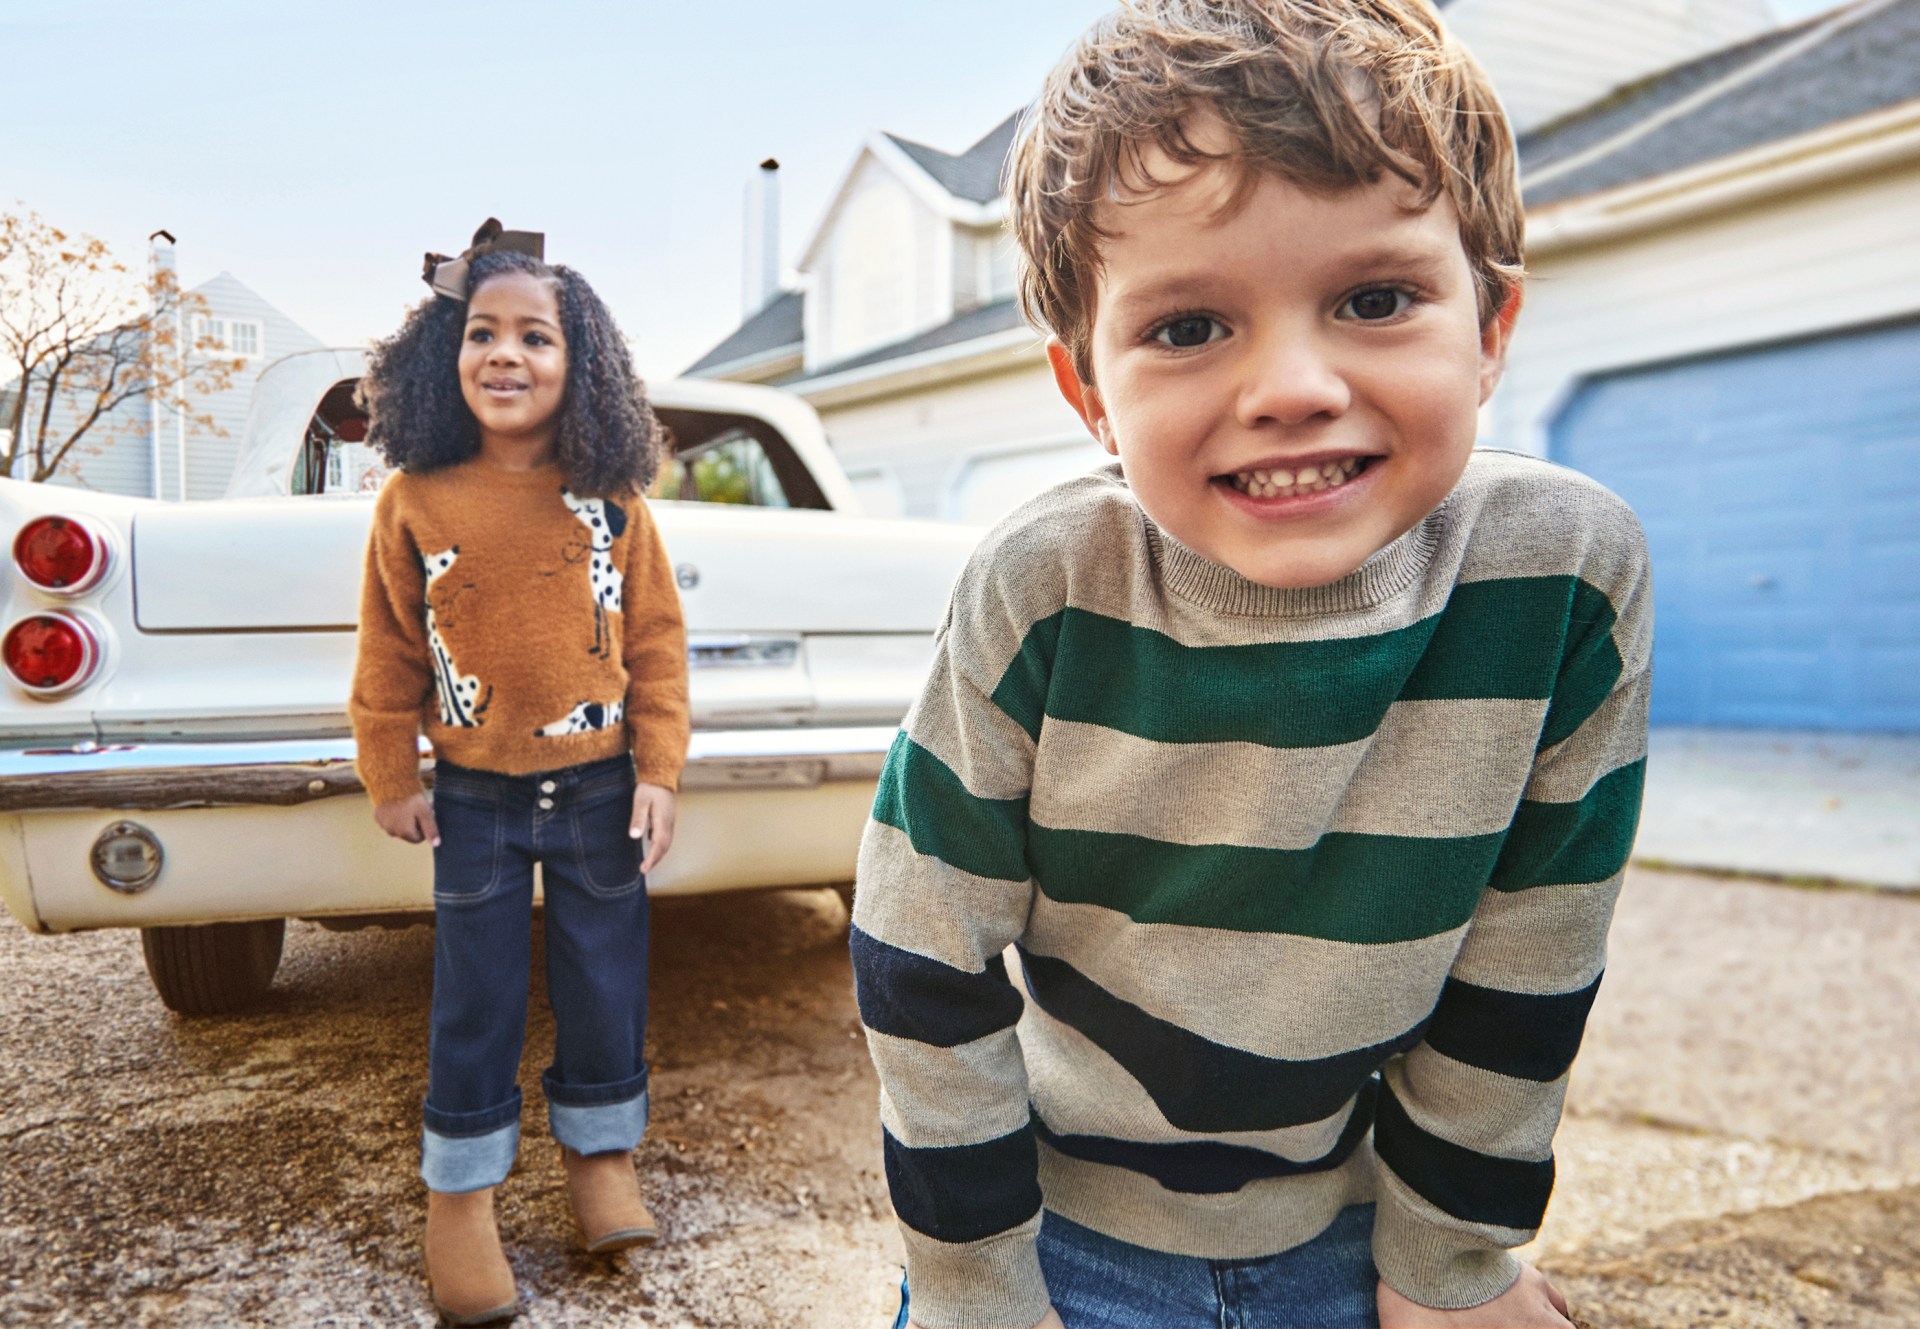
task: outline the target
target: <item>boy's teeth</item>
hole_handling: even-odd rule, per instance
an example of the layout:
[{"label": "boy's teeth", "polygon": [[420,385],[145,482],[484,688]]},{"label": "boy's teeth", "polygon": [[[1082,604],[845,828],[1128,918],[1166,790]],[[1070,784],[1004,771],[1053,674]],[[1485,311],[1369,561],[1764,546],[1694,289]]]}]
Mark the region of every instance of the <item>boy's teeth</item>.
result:
[{"label": "boy's teeth", "polygon": [[1232,487],[1255,498],[1306,495],[1341,485],[1353,477],[1362,466],[1361,458],[1354,457],[1340,461],[1306,465],[1293,471],[1277,468],[1252,470],[1236,473],[1231,478]]}]

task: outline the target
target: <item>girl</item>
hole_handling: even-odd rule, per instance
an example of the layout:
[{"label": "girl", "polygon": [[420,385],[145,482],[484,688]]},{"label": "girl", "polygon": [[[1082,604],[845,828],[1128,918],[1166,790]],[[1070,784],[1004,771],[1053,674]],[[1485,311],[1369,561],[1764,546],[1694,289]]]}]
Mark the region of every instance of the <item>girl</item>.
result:
[{"label": "girl", "polygon": [[[586,1250],[603,1253],[654,1240],[658,1228],[640,1197],[632,1156],[647,1123],[646,1010],[648,910],[645,878],[672,844],[676,787],[689,739],[684,625],[671,570],[641,493],[656,472],[653,417],[613,318],[578,273],[544,263],[542,237],[486,223],[459,260],[429,255],[427,281],[436,293],[374,350],[363,388],[371,410],[370,440],[397,470],[378,496],[366,567],[351,708],[360,773],[387,834],[434,846],[435,960],[421,1174],[429,1190],[425,1250],[435,1308],[453,1325],[511,1319],[518,1301],[493,1214],[493,1191],[515,1160],[521,1103],[516,1078],[526,1019],[533,864],[543,865],[547,984],[556,1026],[553,1061],[542,1076],[552,1134],[561,1144],[573,1210]],[[417,741],[423,728],[437,756],[431,802],[421,789]]]}]

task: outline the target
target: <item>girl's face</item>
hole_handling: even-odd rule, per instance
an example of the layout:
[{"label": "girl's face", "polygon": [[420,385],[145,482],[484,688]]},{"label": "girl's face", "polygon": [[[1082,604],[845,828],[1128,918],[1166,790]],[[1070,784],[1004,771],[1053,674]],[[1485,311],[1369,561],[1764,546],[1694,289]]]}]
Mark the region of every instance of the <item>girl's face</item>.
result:
[{"label": "girl's face", "polygon": [[533,445],[540,451],[550,446],[565,393],[568,361],[555,286],[543,279],[516,270],[489,277],[471,294],[459,358],[459,376],[464,399],[479,424],[483,450],[491,445]]}]

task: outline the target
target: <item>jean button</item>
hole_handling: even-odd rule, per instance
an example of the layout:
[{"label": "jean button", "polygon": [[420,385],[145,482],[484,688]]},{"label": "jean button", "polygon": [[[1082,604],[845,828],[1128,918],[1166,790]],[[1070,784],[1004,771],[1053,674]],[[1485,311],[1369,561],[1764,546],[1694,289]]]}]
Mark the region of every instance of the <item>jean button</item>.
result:
[{"label": "jean button", "polygon": [[543,798],[539,799],[538,806],[543,810],[551,810],[554,806],[554,801],[550,798]]},{"label": "jean button", "polygon": [[557,787],[556,783],[551,780],[541,782],[540,789],[543,794],[551,794],[555,792]]}]

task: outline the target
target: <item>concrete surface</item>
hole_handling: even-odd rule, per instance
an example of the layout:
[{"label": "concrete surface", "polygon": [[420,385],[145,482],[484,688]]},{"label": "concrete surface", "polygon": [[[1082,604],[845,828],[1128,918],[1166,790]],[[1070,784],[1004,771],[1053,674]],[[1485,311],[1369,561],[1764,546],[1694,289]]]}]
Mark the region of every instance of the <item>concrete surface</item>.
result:
[{"label": "concrete surface", "polygon": [[[420,1185],[414,1173],[431,957],[429,929],[338,935],[294,924],[282,977],[261,1010],[217,1021],[179,1021],[151,995],[132,932],[40,938],[0,919],[7,1017],[0,1021],[0,1325],[214,1328],[432,1325],[419,1268]],[[1920,895],[1827,891],[1637,870],[1631,872],[1558,1147],[1560,1183],[1534,1254],[1596,1329],[1665,1329],[1702,1324],[1791,1329],[1907,1329],[1920,1322],[1920,1285],[1911,1256],[1920,1215]],[[900,1254],[880,1172],[875,1085],[856,1022],[841,906],[829,891],[663,902],[657,911],[653,979],[654,1121],[639,1165],[667,1239],[657,1248],[603,1261],[577,1252],[536,1083],[552,1028],[538,993],[521,1080],[528,1099],[520,1164],[502,1191],[502,1227],[524,1295],[523,1325],[834,1329],[887,1323]]]},{"label": "concrete surface", "polygon": [[1663,865],[1823,879],[1920,890],[1920,737],[1789,731],[1657,728],[1650,735],[1647,793],[1634,856]]}]

